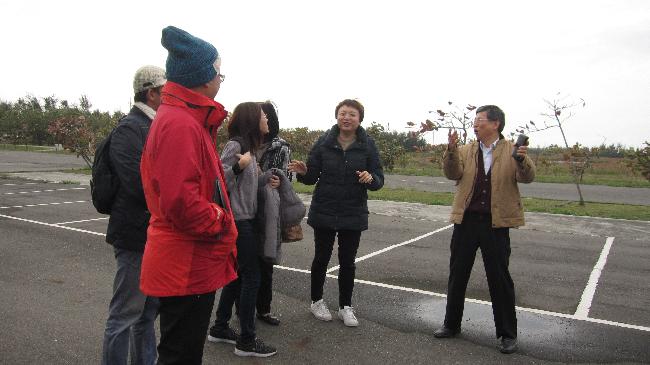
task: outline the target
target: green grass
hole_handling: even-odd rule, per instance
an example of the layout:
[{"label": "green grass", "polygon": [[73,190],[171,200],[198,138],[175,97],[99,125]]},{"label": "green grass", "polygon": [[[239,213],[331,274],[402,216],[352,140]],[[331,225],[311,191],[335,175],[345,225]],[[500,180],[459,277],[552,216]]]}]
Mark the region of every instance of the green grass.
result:
[{"label": "green grass", "polygon": [[417,176],[428,176],[437,177],[444,176],[442,170],[438,168],[432,167],[427,168],[427,167],[406,166],[404,167],[396,167],[391,171],[385,171],[385,173],[390,174],[402,175]]},{"label": "green grass", "polygon": [[[650,221],[650,206],[617,204],[585,202],[585,206],[580,206],[578,202],[546,199],[530,198],[523,198],[525,211],[530,212],[536,212],[582,216],[636,220]],[[450,206],[453,201],[453,193],[426,192],[407,189],[394,189],[384,188],[375,192],[369,192],[369,199],[404,202],[420,203],[430,205],[441,205]],[[295,182],[293,184],[295,191],[299,193],[311,194],[313,191],[313,186],[308,186]]]},{"label": "green grass", "polygon": [[650,221],[650,206],[589,202],[585,202],[585,206],[580,206],[578,202],[572,201],[568,201],[532,198],[522,198],[525,210],[531,212],[539,212],[555,214],[562,214],[578,216],[584,216],[623,219]]}]

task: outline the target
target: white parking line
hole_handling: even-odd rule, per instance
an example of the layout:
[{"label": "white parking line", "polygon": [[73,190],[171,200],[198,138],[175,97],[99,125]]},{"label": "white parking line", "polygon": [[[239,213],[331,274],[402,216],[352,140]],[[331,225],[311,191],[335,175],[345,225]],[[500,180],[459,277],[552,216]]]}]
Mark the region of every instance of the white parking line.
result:
[{"label": "white parking line", "polygon": [[589,313],[593,298],[595,294],[596,288],[603,269],[606,263],[609,252],[614,240],[614,237],[608,237],[602,250],[599,258],[592,271],[587,284],[584,290],[580,301],[574,316],[583,319],[588,318]]},{"label": "white parking line", "polygon": [[100,218],[91,219],[72,221],[67,222],[53,223],[56,225],[63,225],[76,223],[80,223],[93,221],[106,220],[110,218],[108,217],[104,217]]},{"label": "white parking line", "polygon": [[90,234],[100,236],[105,236],[105,234],[103,233],[96,232],[64,226],[60,226],[60,225],[43,222],[27,219],[11,216],[0,214],[0,217],[10,219],[31,223],[45,226],[64,229],[78,232]]},{"label": "white parking line", "polygon": [[[433,231],[414,238],[385,248],[363,256],[355,259],[355,263],[362,261],[375,256],[391,250],[414,242],[430,236],[434,234],[445,230],[454,226],[451,224]],[[331,268],[326,271],[328,273],[338,270],[341,267],[338,265]]]},{"label": "white parking line", "polygon": [[628,227],[628,229],[638,231],[643,233],[647,233],[650,234],[650,231],[648,231],[640,229],[633,227]]},{"label": "white parking line", "polygon": [[[548,311],[539,309],[516,306],[518,311],[554,317],[601,324],[618,327],[650,332],[650,327],[629,324],[593,318],[584,318],[569,314]],[[420,289],[404,287],[388,284],[359,279],[354,279],[355,283],[363,284],[373,286],[389,289],[443,298],[447,298],[446,294],[433,292]],[[298,269],[279,265],[273,267],[280,269],[290,271],[311,274],[309,270]],[[487,305],[491,306],[492,302],[478,299],[466,298],[465,302],[483,305]],[[338,279],[337,275],[327,274],[328,278]]]},{"label": "white parking line", "polygon": [[17,186],[30,185],[34,185],[38,183],[30,183],[19,184],[13,183],[4,183],[1,185],[6,186]]},{"label": "white parking line", "polygon": [[[650,327],[629,324],[593,318],[583,318],[576,315],[547,311],[533,308],[517,307],[515,308],[520,311],[549,316],[587,322],[602,324],[617,327],[632,329],[646,332],[650,332]],[[445,294],[439,293],[413,288],[404,287],[359,279],[355,279],[356,283],[419,294],[444,298]],[[104,236],[106,234],[64,226],[37,221],[0,214],[0,217],[10,219],[41,225],[100,236]],[[310,274],[310,270],[300,269],[279,265],[275,265],[276,268],[289,271]],[[484,305],[491,305],[491,302],[477,299],[465,298],[466,302]],[[337,275],[327,274],[328,278],[338,279]],[[613,237],[608,237],[609,247],[613,241]],[[446,229],[446,226],[441,229]],[[430,233],[432,235],[435,231]]]},{"label": "white parking line", "polygon": [[80,187],[78,188],[68,188],[52,189],[40,190],[30,191],[10,192],[3,193],[3,195],[9,195],[24,194],[37,193],[48,192],[59,191],[80,190],[86,190],[87,188]]},{"label": "white parking line", "polygon": [[82,203],[86,203],[89,201],[85,201],[82,200],[78,201],[73,201],[57,202],[49,203],[29,204],[24,205],[8,206],[0,206],[0,209],[22,208],[28,207],[43,206],[55,205],[66,204]]}]

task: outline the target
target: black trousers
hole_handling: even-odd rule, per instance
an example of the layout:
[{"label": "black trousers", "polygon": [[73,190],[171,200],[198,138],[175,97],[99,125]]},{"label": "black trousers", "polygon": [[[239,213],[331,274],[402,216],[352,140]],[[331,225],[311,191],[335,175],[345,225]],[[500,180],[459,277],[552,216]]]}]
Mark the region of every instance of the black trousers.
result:
[{"label": "black trousers", "polygon": [[215,291],[207,294],[170,297],[161,297],[159,310],[161,339],[158,348],[158,359],[157,364],[161,365],[178,364],[201,364],[202,360],[205,341],[215,297]]},{"label": "black trousers", "polygon": [[[355,274],[355,260],[361,236],[361,231],[341,230],[338,233],[338,243],[339,277],[338,281],[339,285],[339,308],[351,305]],[[326,276],[327,267],[331,257],[334,241],[337,231],[328,229],[318,228],[314,228],[315,248],[315,254],[311,268],[311,297],[312,301],[317,301],[323,298],[323,289]]]},{"label": "black trousers", "polygon": [[[260,281],[257,295],[256,308],[258,314],[267,314],[271,312],[272,293],[273,277],[273,266],[275,266],[259,257],[260,275]],[[236,313],[239,317],[239,299],[238,296],[235,300]]]},{"label": "black trousers", "polygon": [[237,220],[238,237],[236,242],[237,248],[238,278],[227,285],[222,289],[216,312],[215,327],[219,329],[227,329],[232,315],[232,307],[238,299],[239,301],[240,342],[246,344],[251,343],[256,337],[255,310],[260,279],[258,255],[258,249],[259,237],[252,220]]},{"label": "black trousers", "polygon": [[509,228],[492,228],[490,215],[466,213],[461,224],[455,224],[451,241],[450,272],[448,284],[448,292],[445,321],[445,327],[452,329],[460,329],[463,314],[465,294],[477,250],[480,246],[489,288],[497,337],[517,338],[517,322],[515,308],[515,297],[514,284],[509,272],[509,259],[511,251],[510,247]]},{"label": "black trousers", "polygon": [[256,305],[257,313],[262,314],[266,314],[271,312],[272,293],[273,275],[273,264],[267,262],[260,257],[259,256],[260,274],[260,283],[257,296],[257,300]]}]

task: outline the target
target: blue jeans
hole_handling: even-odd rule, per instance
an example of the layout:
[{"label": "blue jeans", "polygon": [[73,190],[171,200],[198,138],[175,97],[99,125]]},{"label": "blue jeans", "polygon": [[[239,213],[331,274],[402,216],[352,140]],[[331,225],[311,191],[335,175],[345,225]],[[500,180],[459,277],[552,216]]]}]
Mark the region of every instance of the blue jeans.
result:
[{"label": "blue jeans", "polygon": [[157,355],[156,348],[156,336],[154,324],[158,312],[159,302],[157,298],[145,296],[139,289],[141,264],[143,253],[136,252],[119,248],[114,248],[117,265],[117,270],[114,281],[113,295],[109,308],[109,314],[104,335],[102,361],[102,365],[126,365],[130,352],[131,358],[131,364],[155,364]]},{"label": "blue jeans", "polygon": [[237,297],[239,297],[239,318],[241,329],[241,334],[240,341],[243,343],[249,343],[254,340],[256,335],[255,322],[255,315],[257,294],[260,283],[260,266],[258,260],[258,244],[259,238],[254,229],[254,225],[252,220],[241,220],[235,222],[239,233],[236,244],[237,248],[238,278],[223,288],[216,313],[215,327],[218,329],[224,329],[228,327],[232,314],[232,308]]}]

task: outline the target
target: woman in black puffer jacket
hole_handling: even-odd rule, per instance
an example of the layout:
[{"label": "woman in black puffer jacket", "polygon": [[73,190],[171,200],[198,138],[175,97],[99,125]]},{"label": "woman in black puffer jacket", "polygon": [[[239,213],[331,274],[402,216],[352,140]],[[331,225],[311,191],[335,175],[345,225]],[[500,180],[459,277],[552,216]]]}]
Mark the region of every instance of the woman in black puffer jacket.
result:
[{"label": "woman in black puffer jacket", "polygon": [[348,326],[357,326],[358,322],[354,314],[351,302],[355,273],[355,259],[362,231],[368,229],[367,190],[378,190],[383,186],[384,178],[378,152],[373,139],[369,137],[360,125],[363,119],[364,111],[363,105],[355,100],[346,99],[337,105],[334,113],[338,123],[316,141],[309,154],[307,164],[301,161],[294,161],[289,164],[289,170],[296,172],[298,181],[308,185],[316,184],[309,212],[308,224],[314,228],[315,254],[311,269],[311,311],[319,320],[330,321],[332,317],[322,297],[327,268],[332,252],[335,237],[338,233],[338,255],[340,267],[339,282],[339,307],[338,316]]}]

